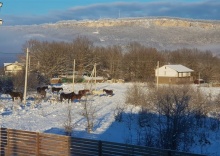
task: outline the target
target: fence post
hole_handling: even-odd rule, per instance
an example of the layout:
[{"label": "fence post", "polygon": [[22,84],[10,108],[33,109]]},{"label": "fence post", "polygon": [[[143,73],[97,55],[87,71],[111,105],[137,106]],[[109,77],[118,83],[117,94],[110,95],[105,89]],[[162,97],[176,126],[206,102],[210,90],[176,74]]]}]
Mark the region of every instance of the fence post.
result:
[{"label": "fence post", "polygon": [[99,156],[102,156],[102,141],[99,140],[98,145],[99,152]]}]

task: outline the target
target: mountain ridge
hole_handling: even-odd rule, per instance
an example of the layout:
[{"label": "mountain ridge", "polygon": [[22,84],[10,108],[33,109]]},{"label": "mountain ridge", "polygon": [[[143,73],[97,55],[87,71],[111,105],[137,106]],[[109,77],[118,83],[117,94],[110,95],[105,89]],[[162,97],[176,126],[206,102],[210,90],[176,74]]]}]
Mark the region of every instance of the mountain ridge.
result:
[{"label": "mountain ridge", "polygon": [[79,21],[73,20],[64,21],[60,21],[56,23],[53,24],[56,25],[73,25],[78,26],[97,27],[107,27],[116,26],[135,25],[144,25],[150,26],[148,25],[156,26],[175,27],[197,27],[205,29],[216,29],[220,28],[220,21],[200,20],[185,19],[177,18],[121,18],[117,19],[109,19],[89,20],[83,20]]},{"label": "mountain ridge", "polygon": [[129,18],[109,19],[89,20],[85,20],[75,21],[77,20],[60,21],[56,23],[48,23],[37,25],[33,25],[1,26],[0,34],[5,37],[0,38],[0,43],[1,51],[11,53],[22,53],[23,45],[29,40],[34,39],[44,41],[70,42],[80,36],[85,36],[97,46],[103,46],[120,45],[124,50],[128,43],[135,42],[139,43],[145,46],[155,48],[159,50],[172,50],[186,48],[197,48],[204,51],[208,50],[220,55],[220,21],[200,20],[162,17],[153,18]]}]

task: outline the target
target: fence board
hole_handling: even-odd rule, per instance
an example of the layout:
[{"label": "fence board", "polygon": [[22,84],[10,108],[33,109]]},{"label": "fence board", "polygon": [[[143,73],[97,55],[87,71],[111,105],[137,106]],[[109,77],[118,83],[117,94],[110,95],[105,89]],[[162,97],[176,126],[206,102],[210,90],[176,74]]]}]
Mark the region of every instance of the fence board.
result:
[{"label": "fence board", "polygon": [[74,142],[76,143],[72,143],[71,146],[73,148],[77,148],[84,147],[86,144],[86,147],[92,149],[93,148],[98,149],[98,142],[95,144],[90,144],[80,143]]},{"label": "fence board", "polygon": [[74,142],[81,143],[79,142],[84,143],[91,144],[95,144],[100,141],[96,140],[94,140],[82,138],[78,138],[72,137],[71,140],[72,143],[76,143]]},{"label": "fence board", "polygon": [[98,156],[99,154],[99,149],[98,142],[97,140],[93,140],[81,138],[76,138],[72,137],[71,140],[71,155],[73,154],[77,155],[77,154],[79,155],[83,154],[92,156],[95,155],[93,156]]},{"label": "fence board", "polygon": [[74,146],[76,147],[71,146],[71,151],[73,151],[79,149],[83,151],[94,152],[98,153],[99,152],[98,147],[98,146],[95,148],[90,148],[85,145],[86,146]]},{"label": "fence board", "polygon": [[70,154],[69,143],[69,137],[65,136],[62,136],[50,134],[46,134],[40,133],[39,136],[39,152],[41,155],[50,156],[68,156]]},{"label": "fence board", "polygon": [[18,156],[74,156],[132,156],[172,156],[205,156],[203,155],[181,152],[169,150],[164,150],[155,148],[151,148],[143,146],[138,146],[119,143],[115,143],[111,142],[94,140],[57,135],[51,134],[32,132],[20,130],[8,129],[4,128],[0,128],[0,155],[3,156],[15,155]]},{"label": "fence board", "polygon": [[28,132],[19,130],[8,129],[7,132],[7,147],[6,145],[7,150],[5,151],[7,151],[6,155],[12,155],[10,154],[21,155],[36,155],[35,146],[36,146],[36,142],[33,142],[33,139],[35,139],[36,133],[32,132]]},{"label": "fence board", "polygon": [[115,143],[107,142],[103,141],[102,144],[102,150],[103,154],[105,154],[111,151],[115,151],[114,152],[118,151],[120,153],[138,154],[143,155],[141,154],[145,154],[148,153],[146,154],[157,155],[164,155],[165,153],[165,151],[160,149],[153,148],[149,148],[144,146],[139,146],[124,144],[119,143]]},{"label": "fence board", "polygon": [[71,156],[75,155],[74,156],[76,155],[77,156],[99,156],[98,152],[96,152],[90,151],[92,152],[82,150],[80,149],[76,149],[73,151],[71,151]]}]

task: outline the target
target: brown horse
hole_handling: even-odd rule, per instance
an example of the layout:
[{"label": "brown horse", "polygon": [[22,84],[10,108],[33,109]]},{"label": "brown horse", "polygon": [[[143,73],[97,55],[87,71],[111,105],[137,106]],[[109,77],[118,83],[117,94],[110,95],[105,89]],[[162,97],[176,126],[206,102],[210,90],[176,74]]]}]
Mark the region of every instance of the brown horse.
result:
[{"label": "brown horse", "polygon": [[23,97],[23,93],[19,92],[10,91],[6,93],[9,94],[14,102],[14,98],[18,98],[19,97],[22,103]]},{"label": "brown horse", "polygon": [[72,100],[78,99],[76,100],[81,100],[82,96],[85,96],[82,94],[76,94],[74,95],[73,95],[71,100],[74,101]]},{"label": "brown horse", "polygon": [[114,96],[113,95],[113,90],[111,90],[103,89],[103,93],[104,92],[108,95]]},{"label": "brown horse", "polygon": [[52,93],[57,92],[57,96],[59,92],[59,91],[64,89],[61,87],[52,87]]},{"label": "brown horse", "polygon": [[70,99],[71,100],[73,99],[71,98],[75,95],[77,95],[73,92],[69,93],[65,94],[67,93],[61,93],[60,96],[60,100],[62,103],[63,99],[68,99],[68,104]]},{"label": "brown horse", "polygon": [[78,94],[87,95],[85,94],[91,91],[87,89],[86,89],[82,90],[80,90],[79,89]]}]

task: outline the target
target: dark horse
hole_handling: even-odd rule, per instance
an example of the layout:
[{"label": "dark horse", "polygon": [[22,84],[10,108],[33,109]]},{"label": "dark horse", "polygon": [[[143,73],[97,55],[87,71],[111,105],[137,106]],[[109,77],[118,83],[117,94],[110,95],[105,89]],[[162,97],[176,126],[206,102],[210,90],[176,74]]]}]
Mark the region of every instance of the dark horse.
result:
[{"label": "dark horse", "polygon": [[41,91],[46,91],[44,90],[48,89],[48,86],[44,86],[42,87],[37,87],[37,93],[41,93]]},{"label": "dark horse", "polygon": [[57,92],[57,96],[59,92],[59,91],[64,89],[61,87],[52,87],[52,93]]},{"label": "dark horse", "polygon": [[62,103],[63,99],[68,99],[68,104],[70,99],[71,101],[72,99],[72,97],[76,94],[73,92],[69,93],[61,93],[60,96],[60,100]]},{"label": "dark horse", "polygon": [[103,93],[104,92],[108,95],[114,96],[113,95],[113,90],[111,90],[103,89]]},{"label": "dark horse", "polygon": [[41,90],[38,94],[43,98],[47,97],[46,96],[46,91],[45,90]]},{"label": "dark horse", "polygon": [[23,97],[23,93],[19,92],[9,91],[6,93],[9,94],[12,98],[13,102],[14,100],[14,98],[18,98],[19,97],[22,103]]}]

